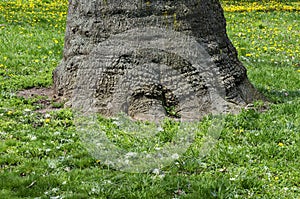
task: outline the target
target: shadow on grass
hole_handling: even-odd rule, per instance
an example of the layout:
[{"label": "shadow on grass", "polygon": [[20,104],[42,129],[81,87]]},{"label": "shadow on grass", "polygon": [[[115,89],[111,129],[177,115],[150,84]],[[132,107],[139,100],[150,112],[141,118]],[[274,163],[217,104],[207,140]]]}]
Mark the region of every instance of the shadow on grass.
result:
[{"label": "shadow on grass", "polygon": [[280,103],[284,103],[290,101],[298,99],[300,99],[300,89],[298,90],[269,90],[264,88],[258,87],[256,88],[272,103],[276,103],[276,104]]}]

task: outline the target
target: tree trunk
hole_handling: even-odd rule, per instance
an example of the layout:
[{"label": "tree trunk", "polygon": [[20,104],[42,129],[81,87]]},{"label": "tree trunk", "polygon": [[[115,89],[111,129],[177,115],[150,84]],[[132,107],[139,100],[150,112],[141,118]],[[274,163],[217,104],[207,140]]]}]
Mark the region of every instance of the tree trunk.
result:
[{"label": "tree trunk", "polygon": [[226,32],[226,23],[220,3],[216,0],[187,0],[167,1],[125,0],[70,0],[68,16],[63,60],[53,73],[54,87],[56,95],[66,97],[73,108],[100,113],[106,116],[111,116],[120,112],[124,112],[132,117],[142,119],[158,119],[166,116],[177,117],[184,119],[198,119],[209,113],[233,112],[249,103],[262,98],[249,81],[246,74],[246,69],[238,59],[236,50],[228,38]]}]

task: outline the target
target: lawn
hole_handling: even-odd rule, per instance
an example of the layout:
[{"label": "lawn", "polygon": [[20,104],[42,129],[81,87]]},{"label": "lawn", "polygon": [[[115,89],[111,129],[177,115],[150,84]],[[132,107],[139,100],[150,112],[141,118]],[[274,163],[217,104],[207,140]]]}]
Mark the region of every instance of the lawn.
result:
[{"label": "lawn", "polygon": [[[75,124],[73,112],[54,100],[50,100],[43,96],[24,97],[17,93],[22,90],[35,87],[52,87],[52,72],[62,58],[62,53],[68,0],[0,0],[0,199],[25,198],[133,198],[204,198],[275,198],[300,199],[300,193],[300,60],[300,4],[296,1],[268,1],[261,3],[254,1],[223,1],[228,34],[238,51],[240,59],[247,68],[249,79],[272,102],[266,110],[261,102],[257,102],[252,109],[243,110],[237,115],[227,115],[222,123],[222,127],[212,148],[203,155],[203,146],[205,138],[214,122],[213,117],[209,116],[197,124],[195,141],[185,153],[178,159],[161,169],[140,173],[123,172],[110,167],[88,150]],[[119,131],[116,122],[100,118],[99,122],[107,131],[108,137],[118,143],[120,147],[129,148],[136,147],[142,150],[155,150],[155,141],[138,140]],[[157,139],[166,142],[172,140],[172,133],[177,124],[166,120],[163,129],[164,134]],[[47,113],[46,107],[52,107]]]}]

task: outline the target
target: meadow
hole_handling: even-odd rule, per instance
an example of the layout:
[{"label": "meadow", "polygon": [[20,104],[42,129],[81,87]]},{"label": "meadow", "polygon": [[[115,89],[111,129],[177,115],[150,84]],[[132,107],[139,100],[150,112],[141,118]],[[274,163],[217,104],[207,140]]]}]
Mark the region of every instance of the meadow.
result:
[{"label": "meadow", "polygon": [[[226,19],[228,34],[238,51],[240,59],[247,68],[249,79],[271,102],[266,110],[262,102],[256,102],[253,109],[243,109],[239,115],[226,115],[223,128],[214,147],[203,157],[199,158],[202,140],[197,140],[183,156],[159,172],[131,173],[119,171],[107,166],[88,152],[74,124],[74,113],[60,104],[43,96],[33,96],[26,98],[18,95],[18,91],[35,87],[52,87],[52,72],[62,58],[68,1],[64,0],[0,0],[0,199],[27,198],[49,198],[53,199],[68,198],[193,198],[261,198],[300,199],[300,193],[300,55],[300,3],[295,1],[222,1]],[[199,123],[199,135],[206,134],[213,119],[208,117]],[[133,141],[129,139],[120,139],[121,146],[129,146]],[[58,110],[47,112],[43,111],[46,105]],[[103,124],[111,128],[111,123],[103,119]],[[166,131],[172,129],[172,126],[167,126]]]}]

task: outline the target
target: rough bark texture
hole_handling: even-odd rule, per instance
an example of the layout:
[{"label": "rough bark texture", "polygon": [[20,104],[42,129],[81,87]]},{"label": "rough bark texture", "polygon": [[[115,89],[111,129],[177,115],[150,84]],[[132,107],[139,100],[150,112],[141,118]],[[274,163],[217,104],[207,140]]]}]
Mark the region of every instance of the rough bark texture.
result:
[{"label": "rough bark texture", "polygon": [[63,60],[53,73],[55,94],[70,99],[69,105],[75,108],[81,108],[106,115],[111,116],[121,111],[126,113],[133,117],[150,119],[163,117],[167,114],[182,118],[193,119],[201,118],[205,114],[213,112],[233,111],[237,108],[262,98],[248,80],[244,66],[238,59],[236,50],[228,38],[226,32],[226,23],[221,6],[217,0],[178,0],[174,1],[112,0],[70,0]]}]

